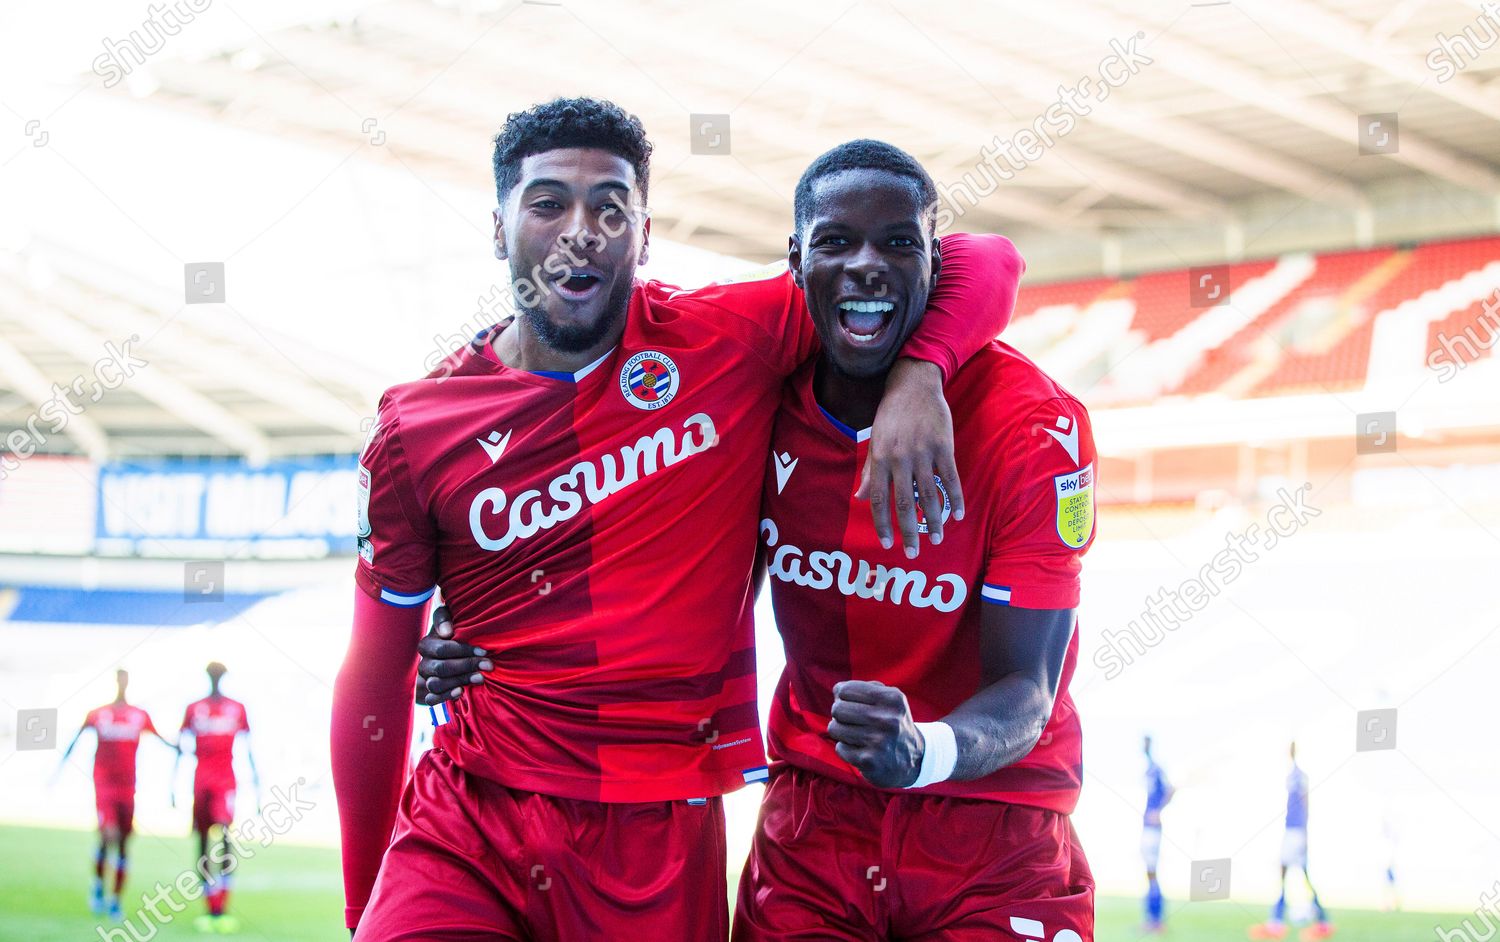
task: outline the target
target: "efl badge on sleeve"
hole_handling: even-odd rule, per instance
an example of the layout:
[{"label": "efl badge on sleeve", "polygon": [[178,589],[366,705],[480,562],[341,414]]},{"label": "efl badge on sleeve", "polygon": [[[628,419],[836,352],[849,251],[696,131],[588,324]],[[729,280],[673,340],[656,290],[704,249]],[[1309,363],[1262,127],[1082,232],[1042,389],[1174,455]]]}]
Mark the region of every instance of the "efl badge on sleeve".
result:
[{"label": "efl badge on sleeve", "polygon": [[668,355],[654,350],[646,350],[631,356],[621,369],[619,381],[622,394],[631,405],[643,410],[656,410],[665,406],[675,397],[680,383],[677,366]]},{"label": "efl badge on sleeve", "polygon": [[373,564],[374,548],[369,538],[372,533],[369,512],[369,506],[371,487],[370,472],[360,464],[357,468],[357,544],[360,557],[368,564]]},{"label": "efl badge on sleeve", "polygon": [[1093,531],[1094,521],[1094,472],[1092,463],[1077,471],[1053,477],[1057,496],[1057,530],[1060,538],[1065,545],[1074,549],[1082,548],[1088,541]]}]

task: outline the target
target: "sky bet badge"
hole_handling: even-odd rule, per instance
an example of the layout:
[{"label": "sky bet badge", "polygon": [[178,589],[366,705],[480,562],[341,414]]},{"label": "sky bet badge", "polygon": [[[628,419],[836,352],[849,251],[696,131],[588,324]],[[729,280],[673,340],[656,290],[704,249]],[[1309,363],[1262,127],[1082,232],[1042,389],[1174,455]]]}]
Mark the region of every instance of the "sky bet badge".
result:
[{"label": "sky bet badge", "polygon": [[1057,531],[1063,543],[1070,548],[1077,549],[1085,545],[1093,531],[1094,517],[1094,504],[1093,495],[1094,473],[1093,464],[1091,463],[1078,471],[1053,477],[1057,496]]}]

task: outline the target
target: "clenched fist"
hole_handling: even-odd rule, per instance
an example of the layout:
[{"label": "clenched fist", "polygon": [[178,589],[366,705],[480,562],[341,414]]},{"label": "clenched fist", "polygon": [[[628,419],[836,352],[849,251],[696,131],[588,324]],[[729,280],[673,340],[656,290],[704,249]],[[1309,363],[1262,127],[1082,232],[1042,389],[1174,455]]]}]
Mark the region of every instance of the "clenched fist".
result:
[{"label": "clenched fist", "polygon": [[835,685],[831,720],[827,732],[834,741],[837,754],[861,773],[870,784],[883,788],[903,788],[915,782],[921,770],[925,742],[913,719],[905,694],[898,688],[872,681],[850,680]]}]

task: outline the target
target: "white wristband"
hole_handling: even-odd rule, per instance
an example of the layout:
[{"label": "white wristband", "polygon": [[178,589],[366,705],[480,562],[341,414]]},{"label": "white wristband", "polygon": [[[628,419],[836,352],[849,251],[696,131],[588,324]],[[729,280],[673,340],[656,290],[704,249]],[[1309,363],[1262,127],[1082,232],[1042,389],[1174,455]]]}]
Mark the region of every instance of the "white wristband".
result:
[{"label": "white wristband", "polygon": [[958,756],[955,734],[951,726],[941,721],[915,723],[916,727],[922,732],[926,744],[918,777],[908,788],[919,788],[947,780],[953,774]]}]

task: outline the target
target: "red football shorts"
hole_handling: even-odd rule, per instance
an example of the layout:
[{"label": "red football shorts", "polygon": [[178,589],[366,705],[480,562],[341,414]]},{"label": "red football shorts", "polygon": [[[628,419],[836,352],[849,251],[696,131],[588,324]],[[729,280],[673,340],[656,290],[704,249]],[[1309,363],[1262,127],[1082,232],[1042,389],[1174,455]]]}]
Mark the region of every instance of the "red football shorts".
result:
[{"label": "red football shorts", "polygon": [[134,788],[101,788],[96,785],[96,809],[100,831],[117,831],[124,836],[132,833],[135,798]]},{"label": "red football shorts", "polygon": [[887,792],[848,784],[779,763],[769,780],[751,853],[740,882],[733,937],[736,942],[919,939],[923,942],[987,942],[998,939],[1040,942],[1090,942],[1093,938],[1093,879],[1067,815],[1004,802]]},{"label": "red football shorts", "polygon": [[725,829],[722,800],[606,803],[561,798],[513,789],[460,770],[445,752],[434,747],[421,758],[404,790],[394,833],[355,938],[372,942],[478,940],[671,942],[724,942],[728,935]]},{"label": "red football shorts", "polygon": [[220,785],[206,783],[201,785],[195,784],[192,816],[194,832],[207,832],[215,824],[227,826],[233,822],[235,790],[233,785]]}]

